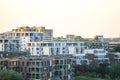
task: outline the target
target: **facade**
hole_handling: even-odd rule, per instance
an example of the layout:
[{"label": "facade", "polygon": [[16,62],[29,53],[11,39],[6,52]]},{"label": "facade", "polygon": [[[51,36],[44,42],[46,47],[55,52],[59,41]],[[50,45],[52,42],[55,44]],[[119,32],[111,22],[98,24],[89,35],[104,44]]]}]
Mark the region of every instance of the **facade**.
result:
[{"label": "facade", "polygon": [[26,57],[30,56],[30,53],[28,52],[20,52],[22,51],[18,52],[20,51],[13,52],[9,52],[1,51],[0,54],[0,58],[12,58],[16,57],[17,58]]},{"label": "facade", "polygon": [[51,62],[51,60],[50,59],[45,57],[41,57],[37,58],[36,56],[36,58],[32,57],[33,58],[29,58],[28,64],[27,67],[29,70],[27,74],[28,77],[26,78],[29,80],[35,79],[36,80],[48,80],[50,78],[51,74],[51,71],[53,70],[50,69],[52,65]]},{"label": "facade", "polygon": [[89,41],[91,42],[85,42],[85,47],[88,49],[99,49],[104,48],[102,49],[108,50],[108,47],[109,43],[107,42],[95,42]]},{"label": "facade", "polygon": [[4,38],[4,36],[1,32],[0,34],[0,38]]},{"label": "facade", "polygon": [[53,30],[51,29],[45,29],[43,32],[43,40],[46,41],[53,41]]},{"label": "facade", "polygon": [[37,56],[46,55],[52,55],[67,54],[83,54],[84,52],[84,42],[28,42],[26,47],[27,51],[28,49],[32,56],[33,55],[39,55]]},{"label": "facade", "polygon": [[74,57],[73,58],[76,60],[76,64],[79,65],[83,65],[84,64],[89,65],[90,63],[90,61],[87,57],[86,59],[86,54],[76,54],[72,56]]},{"label": "facade", "polygon": [[61,80],[74,80],[74,76],[73,69],[74,71],[73,64],[74,66],[74,61],[71,57],[71,55],[60,55],[58,56],[50,56],[34,57],[18,58],[6,58],[0,59],[0,69],[3,70],[13,70],[18,72],[22,74],[23,76],[23,80],[34,80],[32,79],[37,80],[55,80],[55,78],[59,78]]},{"label": "facade", "polygon": [[21,75],[22,73],[23,79],[23,80],[27,80],[27,75],[28,71],[27,64],[28,60],[27,59],[13,58],[1,58],[0,61],[0,70],[11,70],[19,72]]},{"label": "facade", "polygon": [[116,63],[120,63],[120,53],[116,52],[118,53],[108,53],[107,56],[108,57],[111,64]]},{"label": "facade", "polygon": [[116,63],[120,63],[120,53],[115,53],[114,56],[115,54],[115,59]]},{"label": "facade", "polygon": [[[67,54],[79,54],[84,53],[84,42],[70,42],[64,41],[60,42],[58,41],[54,42],[53,39],[53,30],[51,29],[44,29],[46,28],[41,26],[39,27],[34,27],[22,26],[24,27],[19,27],[16,29],[12,29],[12,31],[4,33],[5,38],[2,39],[6,39],[6,37],[9,41],[4,40],[0,40],[1,43],[0,44],[1,50],[0,51],[22,51],[29,52],[32,54],[30,55],[35,55],[39,56],[44,55],[50,55]],[[15,44],[11,46],[11,43]],[[17,49],[14,49],[15,47]],[[12,40],[13,38],[13,42]],[[14,48],[12,48],[13,46]],[[6,42],[8,43],[5,43]]]},{"label": "facade", "polygon": [[[25,47],[27,46],[27,42],[35,42],[48,41],[52,41],[53,39],[52,40],[53,36],[53,30],[51,29],[44,29],[46,28],[41,26],[35,27],[37,26],[33,27],[23,26],[24,27],[19,27],[16,29],[12,29],[12,31],[4,33],[3,34],[4,38],[1,39],[7,39],[5,38],[9,39],[9,42],[12,38],[15,42],[15,38],[16,40],[20,40],[16,43],[20,43],[18,52],[19,50],[22,51],[28,51]],[[0,46],[0,47],[3,47],[3,49],[1,48],[0,52],[1,51],[6,51],[5,47],[6,49],[6,46],[2,43],[3,41],[4,40],[0,40],[1,43],[0,44],[3,44],[1,45]],[[12,44],[10,43],[6,43],[10,45]],[[9,50],[7,49],[7,51],[11,51]],[[18,44],[14,45],[17,46],[17,45]],[[13,43],[15,43],[14,41]],[[9,48],[11,48],[10,46]]]},{"label": "facade", "polygon": [[16,29],[12,29],[12,31],[4,33],[5,36],[8,37],[19,37],[19,38],[23,37],[27,37],[31,38],[29,39],[34,38],[32,41],[42,41],[40,40],[45,41],[52,41],[53,39],[52,40],[53,36],[53,30],[51,29],[45,29],[45,27],[41,26],[37,26],[39,27],[35,26],[34,27],[22,26],[24,27],[19,27]]},{"label": "facade", "polygon": [[19,39],[13,38],[0,38],[0,51],[12,52],[19,51],[20,51],[21,46],[20,43]]},{"label": "facade", "polygon": [[100,62],[98,63],[103,63],[104,61],[109,63],[109,57],[108,59],[107,54],[108,52],[106,50],[102,49],[86,49],[85,52],[85,54],[94,54],[94,60]]},{"label": "facade", "polygon": [[100,41],[100,42],[104,42],[104,38],[103,35],[97,35],[94,37]]},{"label": "facade", "polygon": [[99,64],[104,62],[109,63],[110,63],[109,58],[107,55],[108,53],[106,50],[102,49],[85,49],[84,52],[84,54],[74,54],[73,57],[76,61],[76,64],[79,65],[84,65],[82,64],[90,65],[92,63],[98,63]]},{"label": "facade", "polygon": [[[43,33],[42,36],[42,38],[40,40],[47,41],[52,41],[53,39],[53,30],[51,29],[45,29],[45,27],[41,26],[27,27],[29,26],[22,26],[24,27],[19,27],[16,29],[14,29],[11,31],[16,33],[17,32],[23,33],[22,32],[30,32],[39,33]],[[40,35],[36,36],[36,35],[34,36],[39,37]],[[38,37],[38,40],[40,39]],[[29,34],[30,33],[28,33],[28,34]]]},{"label": "facade", "polygon": [[109,42],[109,47],[108,45],[109,50],[111,50],[116,46],[120,45],[120,42]]}]

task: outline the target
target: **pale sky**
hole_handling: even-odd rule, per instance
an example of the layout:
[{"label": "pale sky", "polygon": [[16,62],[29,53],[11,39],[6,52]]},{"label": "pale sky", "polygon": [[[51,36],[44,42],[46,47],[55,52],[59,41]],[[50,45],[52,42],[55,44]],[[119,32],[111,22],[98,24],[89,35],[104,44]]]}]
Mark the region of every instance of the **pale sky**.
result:
[{"label": "pale sky", "polygon": [[120,35],[120,0],[0,0],[0,32],[4,32],[12,30],[13,28],[17,28],[19,26],[44,26],[48,29],[53,29],[54,33],[54,36],[64,36],[67,34],[72,34],[79,35],[83,37],[92,37],[96,35],[104,35],[104,37],[119,37]]}]

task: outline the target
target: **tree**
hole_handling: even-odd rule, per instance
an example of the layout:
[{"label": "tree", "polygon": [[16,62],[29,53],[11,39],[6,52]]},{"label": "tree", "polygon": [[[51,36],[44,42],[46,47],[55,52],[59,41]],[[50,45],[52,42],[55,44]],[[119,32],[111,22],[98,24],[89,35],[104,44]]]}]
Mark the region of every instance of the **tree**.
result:
[{"label": "tree", "polygon": [[113,64],[109,67],[108,68],[107,74],[113,79],[120,80],[120,79],[117,78],[120,78],[120,64],[116,64],[118,63],[114,64]]},{"label": "tree", "polygon": [[22,75],[20,73],[10,70],[0,70],[0,80],[22,80]]},{"label": "tree", "polygon": [[75,41],[79,41],[77,42],[81,41],[85,41],[84,40],[81,36],[75,36]]},{"label": "tree", "polygon": [[100,63],[98,68],[96,68],[96,73],[99,74],[100,77],[104,78],[106,73],[107,73],[106,70],[108,66],[109,65],[105,63],[101,63],[101,65]]},{"label": "tree", "polygon": [[120,52],[120,45],[118,45],[113,48],[113,52]]}]

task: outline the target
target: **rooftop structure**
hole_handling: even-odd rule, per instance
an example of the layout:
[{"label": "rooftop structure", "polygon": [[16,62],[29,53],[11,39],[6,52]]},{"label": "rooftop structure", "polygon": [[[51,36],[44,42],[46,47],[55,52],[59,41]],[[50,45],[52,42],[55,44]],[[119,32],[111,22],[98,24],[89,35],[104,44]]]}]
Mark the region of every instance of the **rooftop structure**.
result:
[{"label": "rooftop structure", "polygon": [[[42,41],[52,41],[52,38],[53,38],[53,30],[52,29],[45,29],[45,27],[41,26],[36,27],[35,25],[34,27],[24,26],[23,27],[18,27],[17,29],[12,29],[12,31],[4,33],[4,34],[6,37],[18,37],[18,38],[21,38],[21,37],[28,37],[31,38],[31,36],[34,36],[35,35],[35,38],[37,38],[38,41],[41,41],[42,40]],[[34,35],[30,35],[30,34],[34,34]],[[40,37],[40,38],[39,37]],[[40,40],[39,40],[40,39]]]},{"label": "rooftop structure", "polygon": [[71,35],[67,34],[66,37],[66,38],[68,42],[72,42],[75,41],[75,35]]},{"label": "rooftop structure", "polygon": [[21,27],[17,27],[17,29],[12,29],[12,32],[27,32],[32,31],[39,32],[43,32],[45,29],[45,27],[41,26],[39,26],[35,27],[37,26],[31,27],[27,26],[23,26]]},{"label": "rooftop structure", "polygon": [[[0,46],[1,47],[0,51],[14,51],[12,50],[16,51],[14,50],[19,51],[27,51],[25,47],[27,46],[27,42],[39,42],[46,41],[48,42],[53,40],[53,30],[51,29],[45,29],[45,27],[41,26],[35,27],[37,26],[32,27],[24,26],[23,27],[19,27],[16,29],[12,29],[12,31],[6,32],[1,35]],[[12,42],[12,38],[13,40],[15,42]],[[15,48],[20,48],[18,49],[13,49]],[[8,42],[9,43],[4,43],[4,42]],[[1,37],[4,36],[4,38]],[[17,45],[18,43],[19,45],[19,46]],[[14,48],[11,47],[15,46],[14,47]],[[13,46],[8,46],[11,45]]]}]

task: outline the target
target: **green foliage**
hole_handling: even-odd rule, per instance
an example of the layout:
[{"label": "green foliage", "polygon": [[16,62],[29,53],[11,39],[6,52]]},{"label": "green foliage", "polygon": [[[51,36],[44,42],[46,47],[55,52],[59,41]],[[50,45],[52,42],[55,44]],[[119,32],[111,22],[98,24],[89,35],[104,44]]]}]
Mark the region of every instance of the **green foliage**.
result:
[{"label": "green foliage", "polygon": [[107,63],[103,63],[101,64],[97,67],[93,67],[93,70],[91,66],[88,71],[85,72],[84,70],[77,69],[76,74],[75,73],[76,77],[76,80],[96,80],[98,78],[104,78],[104,80],[120,80],[120,64],[118,63],[110,65],[106,64]]},{"label": "green foliage", "polygon": [[91,77],[85,76],[76,76],[76,79],[74,80],[96,80],[96,79]]},{"label": "green foliage", "polygon": [[9,70],[1,70],[0,73],[0,80],[22,80],[22,75],[17,72]]},{"label": "green foliage", "polygon": [[105,75],[105,80],[112,80],[109,75]]},{"label": "green foliage", "polygon": [[116,46],[115,46],[112,51],[115,52],[120,52],[120,45]]},{"label": "green foliage", "polygon": [[94,38],[94,41],[99,41],[98,37],[96,35]]},{"label": "green foliage", "polygon": [[75,80],[96,80],[96,74],[94,73],[87,72],[83,72],[77,71],[76,74]]},{"label": "green foliage", "polygon": [[99,74],[100,77],[104,78],[106,73],[106,70],[108,66],[106,63],[102,63],[101,65],[100,63],[98,68],[96,68],[96,73]]},{"label": "green foliage", "polygon": [[79,41],[77,42],[81,41],[85,41],[84,40],[81,36],[75,36],[75,41]]},{"label": "green foliage", "polygon": [[107,74],[113,79],[119,78],[120,80],[120,64],[112,64],[109,68],[108,66]]}]

